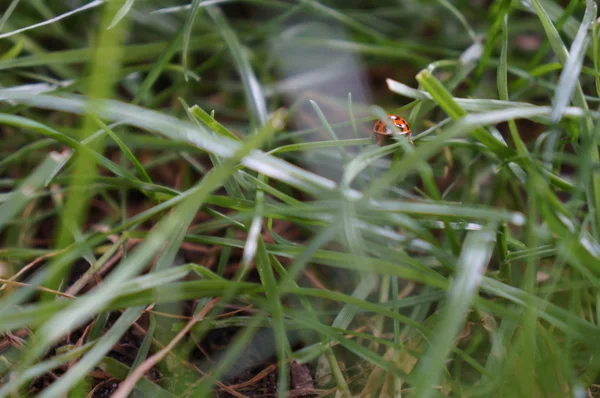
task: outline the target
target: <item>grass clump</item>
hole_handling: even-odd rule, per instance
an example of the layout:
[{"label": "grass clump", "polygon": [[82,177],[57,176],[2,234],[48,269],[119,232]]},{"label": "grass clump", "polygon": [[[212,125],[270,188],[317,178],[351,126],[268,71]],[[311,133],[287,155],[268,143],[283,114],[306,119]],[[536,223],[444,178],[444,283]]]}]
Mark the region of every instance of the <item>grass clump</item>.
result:
[{"label": "grass clump", "polygon": [[[468,396],[472,397],[595,396],[599,372],[600,179],[597,142],[600,90],[597,7],[594,1],[456,1],[359,2],[355,1],[160,1],[22,2],[12,0],[0,20],[0,333],[0,397],[23,396],[155,397],[254,396]],[[380,148],[371,137],[370,125],[390,112],[404,116],[412,127],[412,141],[399,136]]]}]

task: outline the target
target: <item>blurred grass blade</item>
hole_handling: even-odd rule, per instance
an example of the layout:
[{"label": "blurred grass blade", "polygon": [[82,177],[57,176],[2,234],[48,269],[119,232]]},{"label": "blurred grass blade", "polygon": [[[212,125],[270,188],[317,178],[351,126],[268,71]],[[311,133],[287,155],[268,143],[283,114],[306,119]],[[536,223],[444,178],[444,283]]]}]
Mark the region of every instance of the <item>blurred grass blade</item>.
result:
[{"label": "blurred grass blade", "polygon": [[188,55],[190,39],[192,34],[193,25],[196,17],[200,8],[199,6],[202,0],[192,0],[191,9],[190,13],[187,15],[184,27],[183,37],[182,60],[182,64],[184,72],[184,77],[187,82],[188,80]]},{"label": "blurred grass blade", "polygon": [[52,24],[59,20],[63,19],[72,15],[92,8],[97,7],[105,3],[105,0],[94,0],[87,4],[51,19],[19,29],[6,33],[0,35],[0,39],[6,38],[23,32],[43,26]]},{"label": "blurred grass blade", "polygon": [[290,152],[301,152],[320,149],[324,149],[343,146],[355,146],[372,144],[373,141],[369,138],[359,138],[357,139],[333,140],[299,143],[280,146],[268,152],[270,154]]},{"label": "blurred grass blade", "polygon": [[584,16],[579,29],[568,54],[568,58],[564,62],[557,89],[554,94],[553,103],[552,121],[556,123],[561,119],[564,112],[573,95],[573,90],[577,89],[579,93],[576,104],[587,109],[585,101],[578,101],[583,95],[579,82],[579,78],[585,55],[589,42],[589,33],[595,21],[597,13],[597,4],[592,0],[586,0],[586,8]]},{"label": "blurred grass blade", "polygon": [[370,36],[377,41],[381,41],[385,39],[383,37],[380,33],[357,21],[340,11],[314,0],[300,0],[305,4],[332,19],[341,23],[341,24]]},{"label": "blurred grass blade", "polygon": [[128,376],[142,363],[146,360],[152,346],[154,334],[156,329],[157,322],[154,314],[149,314],[149,325],[143,340],[132,364]]},{"label": "blurred grass blade", "polygon": [[475,77],[474,76],[475,81],[481,78],[482,74],[490,59],[495,48],[502,26],[505,15],[507,15],[510,10],[512,0],[502,0],[495,2],[493,10],[491,10],[490,17],[493,18],[491,27],[486,34],[487,38],[480,61],[474,73]]},{"label": "blurred grass blade", "polygon": [[530,2],[533,6],[545,31],[547,37],[556,56],[561,64],[564,65],[568,58],[569,54],[561,38],[559,33],[556,29],[545,8],[539,0],[531,0]]},{"label": "blurred grass blade", "polygon": [[[103,371],[118,380],[125,380],[130,370],[126,365],[110,357],[104,357],[99,367]],[[142,378],[136,385],[136,390],[139,390],[144,396],[151,397],[156,397],[175,398],[176,396],[160,386],[146,378]]]},{"label": "blurred grass blade", "polygon": [[[497,79],[499,98],[504,101],[510,101],[510,97],[508,89],[508,47],[509,43],[508,32],[508,15],[505,15],[502,24],[502,46],[501,50],[500,61],[497,72]],[[529,152],[525,144],[519,134],[517,126],[514,120],[509,120],[508,122],[510,133],[518,153],[521,155],[529,156]]]},{"label": "blurred grass blade", "polygon": [[[327,120],[325,116],[316,102],[311,99],[309,102],[317,114],[319,119],[323,126],[330,136],[333,141],[339,141],[339,140],[335,132]],[[347,157],[343,147],[338,145],[338,150],[345,164],[347,161]]]},{"label": "blurred grass blade", "polygon": [[[91,109],[98,106],[96,100],[112,97],[117,81],[116,72],[121,68],[123,60],[123,46],[125,39],[124,30],[129,26],[125,23],[120,24],[114,29],[106,30],[110,20],[116,13],[118,5],[114,2],[107,2],[102,9],[100,23],[95,39],[94,51],[89,63],[90,73],[90,80],[84,91],[91,99],[84,116],[81,121],[81,126],[77,131],[77,137],[81,142],[92,135],[94,131]],[[60,222],[54,236],[54,245],[60,249],[67,247],[74,241],[78,240],[90,213],[91,203],[87,201],[85,196],[72,193],[66,196],[65,204],[61,209]],[[78,151],[75,156],[70,183],[76,182],[84,185],[93,179],[98,173],[97,166],[94,158],[84,156],[84,151]],[[48,273],[44,285],[51,289],[58,289],[64,279],[69,263],[62,265],[53,262],[45,267]],[[104,152],[103,139],[89,144],[93,151]],[[42,294],[42,300],[51,300],[55,297],[50,294]]]},{"label": "blurred grass blade", "polygon": [[20,0],[12,0],[11,2],[3,13],[2,18],[0,18],[0,31],[3,29],[4,25],[16,8]]},{"label": "blurred grass blade", "polygon": [[226,128],[218,122],[201,108],[197,105],[192,105],[194,106],[188,108],[189,112],[208,127],[211,130],[215,132],[220,135],[230,138],[237,141],[241,141],[241,139],[231,132]]},{"label": "blurred grass blade", "polygon": [[[396,152],[401,145],[399,142],[382,147],[378,147],[370,148],[360,153],[351,160],[345,167],[344,174],[342,178],[342,184],[347,187],[350,187],[353,181],[364,169],[368,167],[371,162]],[[329,141],[333,144],[337,141]],[[296,145],[302,145],[301,143]]]},{"label": "blurred grass blade", "polygon": [[214,22],[221,35],[223,36],[233,58],[244,86],[248,104],[258,125],[264,125],[268,118],[267,108],[264,95],[261,86],[252,69],[246,52],[239,41],[236,34],[229,25],[220,9],[214,6],[211,6],[206,9]]},{"label": "blurred grass blade", "polygon": [[84,379],[88,374],[106,355],[139,317],[143,312],[144,307],[134,307],[126,310],[102,337],[95,343],[93,348],[87,353],[73,366],[55,382],[48,387],[40,394],[40,398],[50,398],[65,395],[74,388],[78,382]]},{"label": "blurred grass blade", "polygon": [[15,191],[11,192],[8,200],[0,205],[0,231],[2,231],[11,220],[18,215],[34,196],[37,190],[43,187],[46,179],[53,169],[64,160],[65,156],[53,151],[19,186]]},{"label": "blurred grass blade", "polygon": [[[456,120],[466,115],[466,112],[454,101],[452,96],[436,78],[429,71],[422,71],[417,76],[417,80],[429,93],[437,104],[452,118]],[[480,127],[473,130],[472,134],[474,138],[482,143],[501,158],[513,157],[514,153],[503,143],[498,140],[492,135]]]},{"label": "blurred grass blade", "polygon": [[[350,324],[358,312],[358,308],[350,304],[346,304],[337,315],[331,326],[335,328],[346,329]],[[359,283],[352,294],[352,297],[361,300],[365,300],[368,295],[372,292],[376,285],[377,279],[372,275],[366,275]]]},{"label": "blurred grass blade", "polygon": [[[290,350],[290,344],[287,337],[286,329],[284,322],[283,307],[272,265],[262,237],[257,242],[256,266],[266,291],[266,297],[269,303],[269,311],[273,320],[273,327],[275,338],[275,351],[279,365],[278,384],[278,393],[279,397],[284,398],[288,396],[288,380],[287,355]],[[263,190],[258,193],[262,194]],[[253,220],[256,219],[256,215]]]},{"label": "blurred grass blade", "polygon": [[[596,20],[593,25],[592,36],[592,40],[593,62],[594,68],[596,71],[600,70],[600,26],[600,21]],[[596,95],[600,97],[600,75],[596,75],[595,79],[596,87]]]},{"label": "blurred grass blade", "polygon": [[[179,46],[182,42],[184,27],[182,27],[176,34],[167,47],[161,52],[157,61],[152,65],[152,69],[149,71],[132,101],[132,104],[136,104],[146,97],[150,90],[161,74],[166,68],[173,57],[179,49]],[[184,68],[184,77],[188,74]],[[185,53],[187,53],[186,49]]]},{"label": "blurred grass blade", "polygon": [[95,121],[112,139],[117,145],[123,153],[132,164],[138,173],[141,179],[146,182],[151,184],[153,183],[151,179],[143,166],[137,159],[133,153],[121,139],[112,131],[111,127],[104,124],[98,117],[94,117]]},{"label": "blurred grass blade", "polygon": [[11,49],[7,51],[3,54],[0,57],[0,61],[7,60],[16,59],[23,49],[23,42],[19,41],[11,47]]},{"label": "blurred grass blade", "polygon": [[90,135],[85,142],[80,142],[62,133],[47,126],[30,119],[14,115],[4,114],[0,114],[0,122],[4,124],[31,130],[53,139],[85,154],[90,156],[101,165],[115,174],[126,179],[136,179],[135,175],[122,167],[116,164],[102,155],[92,148],[89,147],[85,144],[96,138],[96,136]]},{"label": "blurred grass blade", "polygon": [[264,190],[258,189],[256,193],[254,211],[248,230],[248,235],[243,249],[240,267],[240,271],[236,277],[237,280],[242,280],[247,274],[251,266],[254,262],[257,252],[262,241],[262,226],[264,206]]},{"label": "blurred grass blade", "polygon": [[118,11],[109,25],[107,29],[111,29],[112,28],[116,25],[126,16],[129,11],[133,6],[135,2],[135,0],[125,0],[125,2],[121,8]]},{"label": "blurred grass blade", "polygon": [[18,387],[35,378],[40,377],[64,364],[78,359],[92,348],[94,344],[86,344],[80,347],[74,347],[66,352],[55,355],[51,359],[47,359],[26,370],[27,371],[19,375],[15,375],[9,382],[0,387],[0,396],[3,397],[10,396],[10,391],[17,391]]},{"label": "blurred grass blade", "polygon": [[446,357],[452,349],[465,320],[473,300],[477,293],[483,275],[492,255],[495,238],[495,225],[491,224],[481,231],[475,232],[470,232],[465,241],[459,261],[456,277],[452,282],[440,322],[432,339],[431,345],[425,354],[420,360],[415,371],[416,380],[415,387],[416,397],[431,397],[434,393],[434,386],[438,385],[445,367]]},{"label": "blurred grass blade", "polygon": [[[458,98],[455,97],[452,99],[466,111],[471,112],[483,112],[497,110],[519,109],[535,107],[536,105],[530,103],[514,101],[509,101],[482,99]],[[433,98],[429,93],[417,90],[388,78],[387,82],[389,89],[392,91],[410,98],[425,100],[432,100]],[[580,118],[588,116],[588,112],[584,109],[579,107],[567,107],[565,110],[565,116]],[[591,111],[593,117],[598,118],[600,115],[598,112]],[[539,108],[550,109],[546,113],[550,116],[551,107],[544,106]],[[547,118],[543,118],[542,122],[547,123]]]},{"label": "blurred grass blade", "polygon": [[477,35],[474,30],[469,24],[465,16],[453,5],[449,1],[445,0],[440,0],[440,3],[446,8],[459,20],[461,24],[467,32],[472,41],[474,42],[478,41]]},{"label": "blurred grass blade", "polygon": [[[214,111],[209,115],[204,112],[201,108],[196,105],[189,107],[182,98],[180,100],[185,108],[189,118],[207,134],[211,133],[204,128],[204,125],[208,126],[212,131],[234,139],[237,141],[242,141],[214,119]],[[237,172],[225,182],[224,186],[228,194],[234,198],[245,199],[242,187],[246,184],[239,172]],[[223,161],[221,157],[211,153],[209,157],[214,167],[221,165]]]},{"label": "blurred grass blade", "polygon": [[27,157],[32,155],[36,151],[48,147],[52,146],[55,142],[55,140],[49,139],[40,139],[42,140],[37,140],[30,144],[24,146],[18,150],[0,160],[0,171],[3,172],[5,167],[13,163],[17,163],[21,161]]}]

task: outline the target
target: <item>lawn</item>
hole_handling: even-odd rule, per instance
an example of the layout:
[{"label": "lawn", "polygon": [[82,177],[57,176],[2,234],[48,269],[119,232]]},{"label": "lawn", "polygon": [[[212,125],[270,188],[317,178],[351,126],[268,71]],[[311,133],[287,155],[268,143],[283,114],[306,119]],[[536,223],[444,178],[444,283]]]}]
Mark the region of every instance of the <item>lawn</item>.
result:
[{"label": "lawn", "polygon": [[[0,7],[0,224],[0,397],[9,397],[503,397],[600,397],[600,123],[600,22],[594,0],[110,0],[32,1],[6,0]],[[388,114],[404,118],[395,127]]]}]

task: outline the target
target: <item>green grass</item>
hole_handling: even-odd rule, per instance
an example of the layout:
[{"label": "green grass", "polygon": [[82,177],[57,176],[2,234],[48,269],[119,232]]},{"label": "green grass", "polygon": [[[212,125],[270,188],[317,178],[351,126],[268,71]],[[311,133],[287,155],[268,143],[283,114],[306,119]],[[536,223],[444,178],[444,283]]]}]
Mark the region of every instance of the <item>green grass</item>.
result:
[{"label": "green grass", "polygon": [[[600,88],[598,11],[594,1],[492,1],[488,10],[469,1],[320,1],[96,1],[50,2],[13,0],[3,7],[0,32],[0,397],[116,396],[123,397],[287,396],[296,381],[295,361],[310,371],[311,392],[320,396],[582,397],[593,393],[600,380],[600,160],[598,149]],[[412,128],[412,143],[401,137],[380,148],[370,136],[372,122],[391,112],[405,116]]]}]

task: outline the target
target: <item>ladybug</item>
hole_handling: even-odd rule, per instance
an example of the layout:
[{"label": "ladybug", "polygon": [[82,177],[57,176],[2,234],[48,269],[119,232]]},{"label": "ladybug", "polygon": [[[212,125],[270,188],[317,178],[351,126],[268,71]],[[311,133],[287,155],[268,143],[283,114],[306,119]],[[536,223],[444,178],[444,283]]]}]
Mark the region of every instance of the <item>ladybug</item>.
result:
[{"label": "ladybug", "polygon": [[[372,130],[374,134],[378,141],[378,145],[382,146],[385,139],[392,136],[393,132],[383,120],[377,120],[373,126]],[[411,132],[410,128],[406,120],[400,116],[394,115],[388,115],[389,118],[402,135],[406,135],[409,140]]]}]

